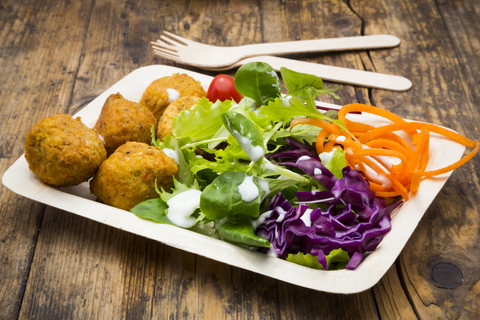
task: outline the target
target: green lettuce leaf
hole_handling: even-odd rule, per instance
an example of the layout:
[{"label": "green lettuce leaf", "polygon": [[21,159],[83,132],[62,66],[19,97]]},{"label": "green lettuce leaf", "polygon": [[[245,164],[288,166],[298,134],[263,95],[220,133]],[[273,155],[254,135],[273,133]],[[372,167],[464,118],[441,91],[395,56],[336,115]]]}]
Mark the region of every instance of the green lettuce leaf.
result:
[{"label": "green lettuce leaf", "polygon": [[305,100],[297,96],[290,96],[279,98],[277,98],[261,108],[260,114],[266,117],[270,120],[274,122],[282,121],[286,123],[290,121],[292,118],[299,117],[305,117],[321,119],[330,119],[317,109],[315,99],[317,91],[311,88],[302,89],[307,99]]},{"label": "green lettuce leaf", "polygon": [[325,166],[328,169],[338,178],[343,178],[343,174],[342,170],[346,167],[345,152],[341,148],[337,148],[330,152],[324,152],[319,155],[321,161]]},{"label": "green lettuce leaf", "polygon": [[208,99],[203,97],[196,106],[182,112],[175,118],[172,132],[175,137],[190,137],[194,141],[207,140],[214,136],[223,124],[221,116],[231,108],[233,103],[230,99],[223,102],[218,101],[212,104]]},{"label": "green lettuce leaf", "polygon": [[[344,269],[350,258],[347,252],[341,249],[335,249],[330,252],[326,257],[327,263],[327,269],[330,270]],[[289,254],[286,259],[288,261],[305,266],[316,269],[323,270],[322,265],[318,261],[318,257],[310,254],[304,254],[300,252],[296,254]]]}]

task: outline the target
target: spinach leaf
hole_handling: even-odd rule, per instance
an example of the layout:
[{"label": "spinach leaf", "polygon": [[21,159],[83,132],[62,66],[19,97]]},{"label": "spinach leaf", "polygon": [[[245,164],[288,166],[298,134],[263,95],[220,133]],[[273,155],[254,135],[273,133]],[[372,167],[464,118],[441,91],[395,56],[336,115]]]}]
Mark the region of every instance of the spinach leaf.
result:
[{"label": "spinach leaf", "polygon": [[227,112],[223,115],[222,119],[225,126],[240,145],[241,147],[251,160],[255,162],[264,157],[263,136],[259,129],[255,125],[255,124],[242,114],[235,112]]},{"label": "spinach leaf", "polygon": [[234,85],[239,93],[254,100],[260,105],[264,105],[267,100],[273,99],[279,96],[281,92],[281,87],[279,77],[269,64],[261,62],[252,62],[244,65],[238,69],[235,75]]},{"label": "spinach leaf", "polygon": [[250,176],[246,173],[242,171],[230,171],[224,173],[219,176],[203,190],[200,199],[200,210],[209,220],[216,220],[231,216],[243,215],[253,217],[258,217],[260,212],[260,206],[263,190],[259,187],[256,177]]},{"label": "spinach leaf", "polygon": [[143,219],[150,220],[155,222],[174,225],[165,215],[165,211],[168,207],[166,203],[162,199],[158,198],[154,198],[152,199],[146,200],[140,203],[133,207],[130,211],[138,217]]},{"label": "spinach leaf", "polygon": [[221,225],[219,229],[219,233],[221,238],[226,241],[238,244],[254,247],[269,247],[270,245],[268,240],[255,235],[254,229],[250,221],[241,221],[239,222],[226,222]]}]

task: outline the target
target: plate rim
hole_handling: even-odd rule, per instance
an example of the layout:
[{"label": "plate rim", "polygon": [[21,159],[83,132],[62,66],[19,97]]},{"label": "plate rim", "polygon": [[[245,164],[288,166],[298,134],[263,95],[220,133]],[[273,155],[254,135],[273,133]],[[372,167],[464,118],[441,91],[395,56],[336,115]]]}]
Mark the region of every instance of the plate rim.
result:
[{"label": "plate rim", "polygon": [[[3,173],[2,184],[14,193],[30,199],[86,218],[101,223],[160,242],[166,245],[279,280],[303,287],[324,292],[342,294],[355,294],[369,289],[377,284],[395,262],[429,207],[452,173],[450,172],[432,180],[423,180],[419,190],[430,190],[427,195],[419,193],[407,201],[392,218],[392,229],[384,238],[376,250],[369,254],[356,270],[317,270],[292,263],[279,258],[253,251],[189,230],[174,226],[144,220],[127,211],[115,208],[90,199],[76,195],[76,187],[71,188],[73,193],[66,192],[64,188],[54,188],[41,183],[30,170],[23,154]],[[205,74],[167,65],[150,65],[135,69],[107,89],[72,116],[81,118],[87,126],[93,127],[95,121],[106,98],[131,82],[139,83],[138,78],[147,76],[148,80],[142,78],[143,83],[152,82],[149,80],[176,73],[185,73],[200,81],[205,89],[213,77]],[[466,147],[444,141],[448,146],[450,157],[460,159]],[[417,211],[416,215],[399,213],[407,210]],[[140,92],[129,93],[123,96],[128,99]],[[328,106],[338,106],[333,104],[320,102]],[[402,234],[398,236],[398,229],[403,230]],[[372,263],[373,259],[382,263]],[[30,183],[26,189],[25,183]]]}]

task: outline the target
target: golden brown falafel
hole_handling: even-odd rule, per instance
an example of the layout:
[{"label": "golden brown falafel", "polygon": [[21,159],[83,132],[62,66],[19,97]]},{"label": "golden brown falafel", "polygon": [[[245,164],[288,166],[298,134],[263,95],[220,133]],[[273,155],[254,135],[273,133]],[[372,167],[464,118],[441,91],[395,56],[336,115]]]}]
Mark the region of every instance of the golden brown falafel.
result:
[{"label": "golden brown falafel", "polygon": [[130,101],[124,98],[121,94],[117,93],[109,96],[105,102],[100,115],[95,125],[95,128],[104,140],[106,150],[108,154],[112,153],[121,145],[129,141],[133,141],[149,143],[151,140],[151,127],[156,128],[156,119],[152,112],[147,108],[135,102]]},{"label": "golden brown falafel", "polygon": [[30,129],[25,138],[25,157],[29,165],[31,171],[43,182],[51,186],[62,187],[75,185],[87,181],[93,176],[101,164],[106,158],[106,151],[103,143],[95,130],[89,128],[81,122],[80,118],[73,119],[71,115],[59,114],[41,120]]},{"label": "golden brown falafel", "polygon": [[121,146],[103,162],[94,178],[90,181],[90,191],[101,201],[109,205],[126,210],[129,210],[137,204],[141,202],[158,196],[155,190],[155,181],[160,189],[161,186],[168,191],[173,185],[173,177],[178,174],[178,167],[175,161],[158,148],[144,143],[134,142],[128,142]]},{"label": "golden brown falafel", "polygon": [[163,77],[153,81],[146,89],[140,101],[141,104],[149,108],[154,114],[157,120],[160,119],[161,116],[166,107],[178,97],[189,95],[193,96],[202,97],[206,96],[206,93],[199,81],[196,80],[186,74],[174,74],[170,76]]},{"label": "golden brown falafel", "polygon": [[177,99],[167,106],[159,120],[157,127],[157,138],[163,140],[167,135],[172,133],[174,118],[182,111],[190,108],[197,105],[201,99],[200,97],[188,95],[189,96],[184,96]]}]

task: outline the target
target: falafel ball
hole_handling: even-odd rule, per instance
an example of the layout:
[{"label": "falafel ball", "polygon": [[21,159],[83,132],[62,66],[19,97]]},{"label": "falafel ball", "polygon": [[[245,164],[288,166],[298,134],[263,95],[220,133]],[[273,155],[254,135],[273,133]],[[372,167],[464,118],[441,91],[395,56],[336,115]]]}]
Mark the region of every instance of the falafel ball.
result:
[{"label": "falafel ball", "polygon": [[135,102],[130,101],[124,98],[121,94],[117,93],[109,96],[105,102],[100,115],[95,125],[95,128],[104,140],[106,150],[109,155],[115,151],[119,146],[129,141],[133,141],[149,143],[151,140],[151,127],[156,128],[156,119],[152,112],[147,108]]},{"label": "falafel ball", "polygon": [[160,78],[152,82],[145,91],[140,101],[141,104],[149,108],[154,114],[157,120],[159,120],[163,112],[168,105],[179,97],[188,95],[200,97],[206,96],[206,93],[199,81],[196,80],[186,74],[173,74],[173,75]]},{"label": "falafel ball", "polygon": [[30,129],[25,138],[25,157],[29,165],[30,170],[43,182],[49,185],[57,187],[63,187],[76,185],[89,180],[95,173],[102,162],[106,159],[107,155],[102,141],[95,130],[89,128],[81,122],[78,116],[75,120],[72,116],[64,114],[58,114],[41,120]]},{"label": "falafel ball", "polygon": [[188,95],[189,96],[184,96],[177,99],[167,106],[159,120],[157,127],[157,137],[163,140],[167,135],[172,133],[174,119],[181,111],[186,110],[194,106],[196,106],[201,99],[200,97]]},{"label": "falafel ball", "polygon": [[98,199],[107,204],[125,210],[129,210],[137,204],[141,202],[158,196],[155,190],[155,181],[160,189],[161,186],[168,191],[173,185],[173,177],[178,174],[178,167],[174,160],[157,147],[151,146],[144,143],[134,142],[128,142],[121,146],[103,162],[98,171],[90,183],[90,190]]}]

